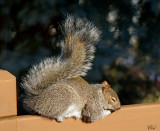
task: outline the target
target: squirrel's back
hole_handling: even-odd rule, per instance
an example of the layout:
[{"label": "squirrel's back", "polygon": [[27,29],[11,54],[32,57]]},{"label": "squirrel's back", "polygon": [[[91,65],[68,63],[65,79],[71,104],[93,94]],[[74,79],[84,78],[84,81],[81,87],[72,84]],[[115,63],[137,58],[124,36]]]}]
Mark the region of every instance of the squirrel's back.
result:
[{"label": "squirrel's back", "polygon": [[46,117],[55,119],[58,121],[62,121],[66,118],[70,117],[81,118],[82,116],[81,117],[82,110],[89,99],[92,95],[92,91],[91,87],[85,80],[80,77],[75,77],[77,78],[73,78],[60,81],[59,82],[55,84],[50,86],[42,91],[39,95],[36,95],[26,96],[24,100],[23,101],[25,109],[30,112],[34,112]]}]

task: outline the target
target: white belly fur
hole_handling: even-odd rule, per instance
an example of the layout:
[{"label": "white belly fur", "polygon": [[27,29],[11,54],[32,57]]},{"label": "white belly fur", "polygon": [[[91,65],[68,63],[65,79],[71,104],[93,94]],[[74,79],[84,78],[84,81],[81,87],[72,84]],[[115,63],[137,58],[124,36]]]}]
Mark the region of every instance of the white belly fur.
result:
[{"label": "white belly fur", "polygon": [[77,106],[73,104],[74,105],[69,106],[68,108],[62,115],[57,118],[58,121],[62,121],[66,118],[73,117],[77,118],[81,118],[81,111],[78,111],[78,110]]}]

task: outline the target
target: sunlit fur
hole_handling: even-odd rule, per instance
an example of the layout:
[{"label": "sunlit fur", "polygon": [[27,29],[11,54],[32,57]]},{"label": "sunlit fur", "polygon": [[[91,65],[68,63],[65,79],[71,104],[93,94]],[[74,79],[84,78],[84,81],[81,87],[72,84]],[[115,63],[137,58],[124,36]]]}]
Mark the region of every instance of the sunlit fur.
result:
[{"label": "sunlit fur", "polygon": [[[103,118],[112,112],[109,110],[116,110],[120,108],[120,103],[118,97],[113,93],[114,91],[110,89],[109,92],[105,92],[105,97],[102,93],[105,88],[106,84],[98,84],[90,85],[82,78],[79,76],[85,76],[87,71],[91,68],[95,50],[95,43],[99,40],[100,32],[93,24],[84,19],[77,18],[72,16],[68,16],[64,22],[62,28],[64,39],[59,43],[62,48],[62,54],[58,57],[54,57],[48,58],[44,60],[30,69],[28,73],[23,79],[21,85],[25,92],[23,99],[23,103],[24,107],[27,111],[31,112],[50,118],[55,119],[58,121],[62,121],[66,118],[70,117],[81,118],[90,118],[83,121],[88,122],[93,122]],[[115,96],[117,101],[113,103],[110,103],[110,98]]]},{"label": "sunlit fur", "polygon": [[22,86],[26,91],[31,93],[33,94],[37,94],[39,93],[39,89],[42,89],[47,87],[52,84],[56,83],[58,81],[65,79],[74,78],[78,76],[85,76],[87,71],[91,68],[95,50],[95,44],[99,39],[100,35],[100,31],[91,23],[84,19],[77,18],[73,16],[68,16],[66,20],[64,22],[62,26],[63,36],[64,34],[64,38],[65,39],[60,42],[62,49],[61,55],[59,57],[55,57],[47,58],[31,68],[28,73],[23,79]]}]

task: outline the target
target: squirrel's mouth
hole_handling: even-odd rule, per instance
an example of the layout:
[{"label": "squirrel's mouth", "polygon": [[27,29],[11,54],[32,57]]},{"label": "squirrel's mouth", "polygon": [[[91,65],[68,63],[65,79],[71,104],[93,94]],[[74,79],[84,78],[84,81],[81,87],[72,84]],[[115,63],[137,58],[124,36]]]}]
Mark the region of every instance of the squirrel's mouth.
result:
[{"label": "squirrel's mouth", "polygon": [[103,107],[104,110],[108,110],[112,112],[111,113],[115,111],[115,110],[107,108],[109,109],[107,109]]},{"label": "squirrel's mouth", "polygon": [[108,109],[110,108],[107,109],[103,107],[104,110],[110,110],[112,114],[114,111],[115,113],[115,111],[120,109],[121,108],[115,109]]}]

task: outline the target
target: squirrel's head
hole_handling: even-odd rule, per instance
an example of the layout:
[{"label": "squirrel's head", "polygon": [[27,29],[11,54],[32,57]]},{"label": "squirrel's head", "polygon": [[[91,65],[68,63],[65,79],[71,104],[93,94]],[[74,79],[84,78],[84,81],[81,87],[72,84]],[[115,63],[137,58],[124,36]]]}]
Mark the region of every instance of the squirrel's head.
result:
[{"label": "squirrel's head", "polygon": [[108,102],[108,103],[107,107],[104,107],[104,109],[108,109],[112,111],[114,111],[120,109],[120,105],[121,107],[120,102],[120,101],[117,95],[108,83],[109,82],[104,81],[102,84],[105,86],[102,88],[102,93],[104,97]]}]

